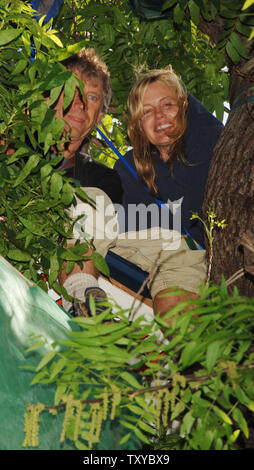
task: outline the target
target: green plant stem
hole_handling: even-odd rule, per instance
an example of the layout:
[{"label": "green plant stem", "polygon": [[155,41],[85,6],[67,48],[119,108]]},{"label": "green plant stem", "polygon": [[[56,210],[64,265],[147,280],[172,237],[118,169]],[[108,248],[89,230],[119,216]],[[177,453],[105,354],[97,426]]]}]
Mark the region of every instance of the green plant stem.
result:
[{"label": "green plant stem", "polygon": [[[136,395],[140,395],[148,392],[152,393],[163,389],[168,388],[168,389],[172,387],[172,383],[166,384],[165,383],[161,385],[144,388],[138,390],[125,392],[125,396],[129,396],[132,400]],[[218,373],[212,373],[212,374],[199,377],[192,375],[183,376],[187,383],[191,382],[195,382],[200,383],[210,379],[211,377],[215,377]],[[94,399],[89,399],[81,400],[81,404],[88,404],[101,403],[103,400],[103,398],[98,398]],[[57,410],[62,408],[66,406],[65,402],[54,406],[49,405],[45,405],[45,409],[53,410]],[[254,369],[254,363],[246,366],[238,366],[237,369],[242,370]],[[220,373],[226,373],[228,369],[223,369]],[[113,397],[113,394],[109,395],[109,399]]]}]

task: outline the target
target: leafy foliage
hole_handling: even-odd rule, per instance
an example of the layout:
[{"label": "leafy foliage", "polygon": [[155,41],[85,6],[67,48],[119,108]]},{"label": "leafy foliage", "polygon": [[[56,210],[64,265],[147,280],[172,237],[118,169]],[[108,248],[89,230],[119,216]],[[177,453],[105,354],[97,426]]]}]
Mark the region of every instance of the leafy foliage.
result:
[{"label": "leafy foliage", "polygon": [[[86,257],[88,245],[79,243],[72,249],[65,249],[67,238],[71,237],[73,224],[66,210],[80,189],[60,172],[54,172],[63,156],[52,156],[52,145],[61,151],[63,124],[45,102],[45,94],[52,106],[64,87],[66,108],[72,99],[75,86],[74,77],[60,66],[60,61],[86,45],[94,46],[105,60],[111,71],[114,95],[111,110],[104,123],[117,147],[123,150],[129,145],[126,136],[126,98],[134,77],[134,68],[143,64],[150,68],[163,67],[170,63],[187,84],[189,90],[209,109],[222,119],[225,103],[228,99],[228,71],[224,66],[248,60],[249,38],[254,21],[252,0],[217,1],[205,2],[198,0],[162,2],[158,17],[149,22],[136,15],[127,0],[97,0],[75,1],[76,8],[74,13],[71,0],[66,0],[52,29],[34,19],[28,2],[0,0],[1,21],[0,26],[0,132],[1,136],[0,159],[0,253],[20,270],[46,290],[48,285],[40,278],[40,272],[44,273],[55,290],[63,293],[57,279],[58,273],[65,262],[68,272]],[[241,447],[241,438],[249,438],[248,413],[253,412],[253,299],[240,298],[236,290],[232,298],[228,296],[224,281],[220,286],[204,286],[199,300],[195,300],[195,308],[179,313],[188,305],[179,305],[169,314],[175,317],[171,327],[163,320],[156,318],[153,325],[144,324],[141,318],[129,323],[125,312],[112,304],[100,317],[75,320],[81,331],[73,332],[66,343],[56,345],[38,366],[33,383],[56,383],[55,404],[50,405],[50,413],[66,406],[67,411],[60,439],[72,439],[80,449],[96,446],[102,424],[108,419],[117,419],[126,431],[120,445],[127,445],[133,433],[142,442],[155,448],[226,449]],[[37,431],[30,426],[38,426],[39,413],[49,411],[49,407],[33,405],[28,411],[26,425],[28,446],[37,443]],[[197,26],[203,21],[216,22],[219,17],[222,32],[217,45],[207,34],[201,33]],[[112,166],[112,152],[105,158],[105,147],[92,148],[93,155]],[[156,334],[161,328],[167,341],[162,342]],[[176,419],[180,427],[172,433],[172,424]],[[112,322],[112,313],[121,318],[120,322]],[[104,264],[95,256],[99,267]]]},{"label": "leafy foliage", "polygon": [[[170,63],[186,84],[190,92],[221,120],[228,111],[225,105],[229,100],[228,92],[229,84],[229,65],[238,65],[241,60],[248,60],[250,45],[249,39],[254,22],[252,2],[235,1],[230,3],[226,1],[205,2],[198,0],[187,0],[179,2],[172,0],[154,2],[156,3],[121,0],[110,1],[96,0],[76,1],[74,11],[72,2],[66,0],[59,16],[54,22],[62,42],[71,49],[70,37],[74,43],[77,39],[83,45],[88,44],[95,47],[108,65],[111,73],[113,89],[113,99],[110,111],[115,119],[107,128],[116,147],[125,151],[129,144],[126,135],[127,112],[126,103],[128,94],[134,80],[135,69],[144,66],[151,68],[162,68]],[[98,145],[98,140],[96,146],[91,147],[92,156],[112,166],[116,157],[104,144]],[[201,32],[200,24],[205,22],[213,24],[222,32],[215,40],[209,37],[209,32]]]},{"label": "leafy foliage", "polygon": [[[74,14],[71,7],[70,2],[65,2],[61,17],[56,20],[56,26],[60,31],[61,40],[65,44],[74,33],[78,35],[79,39],[86,37],[85,42],[95,46],[108,65],[111,72],[113,89],[113,97],[112,110],[115,116],[121,121],[126,111],[126,103],[128,94],[134,79],[134,69],[142,65],[152,68],[161,68],[171,63],[176,72],[181,76],[191,92],[207,106],[212,112],[216,110],[220,118],[224,111],[223,104],[227,97],[228,77],[222,69],[225,63],[223,51],[210,46],[209,38],[197,30],[197,24],[192,20],[192,24],[185,15],[185,10],[188,2],[177,3],[173,11],[180,11],[180,15],[168,15],[164,18],[160,18],[147,21],[135,14],[127,0],[110,2],[100,1],[92,0],[87,0],[83,2],[77,2],[75,10],[76,22],[74,26]],[[64,19],[65,27],[62,35],[60,25]],[[195,5],[194,1],[189,3]]]},{"label": "leafy foliage", "polygon": [[[239,43],[239,37],[247,39],[253,19],[251,3],[242,11],[242,2],[236,1],[229,7],[227,2],[200,2],[192,0],[179,3],[171,1],[161,4],[161,12],[166,12],[165,18],[148,21],[136,15],[127,0],[109,2],[94,0],[75,2],[75,12],[71,1],[66,0],[52,28],[34,19],[28,2],[15,1],[8,4],[1,0],[0,51],[0,89],[1,93],[0,114],[1,152],[0,165],[1,185],[0,227],[1,233],[0,250],[15,266],[27,276],[40,283],[41,287],[48,288],[37,272],[43,271],[52,286],[60,292],[61,288],[57,281],[57,273],[65,260],[62,248],[71,233],[72,225],[65,210],[73,200],[73,183],[61,173],[56,174],[55,169],[63,157],[52,158],[51,151],[52,145],[61,150],[63,123],[60,119],[55,119],[54,112],[45,102],[45,94],[49,95],[49,103],[52,107],[63,88],[65,92],[65,107],[72,101],[76,79],[61,67],[60,61],[86,45],[95,46],[110,68],[114,95],[110,114],[105,117],[104,126],[118,150],[124,154],[129,144],[126,134],[127,113],[126,99],[134,77],[134,69],[144,63],[147,67],[164,67],[170,62],[186,83],[190,91],[221,119],[224,112],[224,103],[228,97],[228,73],[224,70],[225,63],[224,50],[231,49],[238,50],[237,57],[247,57]],[[215,20],[217,13],[225,19],[225,32],[217,47],[211,44],[210,39],[196,28],[201,18]],[[95,144],[90,147],[91,155],[112,167],[117,156],[99,139],[95,131]],[[72,260],[66,260],[69,272],[74,263],[82,260],[86,247],[79,247]],[[14,153],[10,155],[9,148],[13,148]],[[190,11],[191,22],[187,19]]]},{"label": "leafy foliage", "polygon": [[239,448],[249,436],[247,416],[254,411],[254,393],[253,388],[254,360],[252,347],[254,320],[254,299],[240,297],[236,289],[233,296],[229,296],[223,280],[221,286],[206,285],[201,290],[198,300],[177,305],[166,315],[174,318],[170,327],[165,319],[156,318],[150,325],[142,316],[129,321],[130,312],[124,312],[119,307],[110,305],[102,314],[88,319],[83,317],[73,320],[79,327],[79,331],[72,331],[68,340],[56,342],[37,367],[32,384],[56,384],[55,404],[41,409],[57,413],[62,407],[68,407],[72,402],[71,415],[64,419],[62,438],[73,439],[78,449],[95,448],[100,438],[101,427],[106,420],[115,420],[122,425],[125,432],[120,444],[124,447],[133,434],[144,444],[156,449],[225,450]]},{"label": "leafy foliage", "polygon": [[[72,229],[74,221],[70,220],[66,210],[75,199],[75,183],[64,176],[63,172],[55,171],[63,157],[61,153],[64,121],[55,118],[55,111],[49,107],[44,96],[48,96],[49,104],[54,104],[62,89],[65,91],[65,107],[72,101],[76,85],[76,80],[72,73],[66,71],[56,58],[63,47],[54,30],[37,23],[32,17],[32,12],[29,6],[22,2],[12,2],[6,6],[6,2],[1,1],[0,60],[0,86],[2,98],[0,105],[0,130],[2,137],[0,151],[0,173],[1,177],[0,190],[1,199],[0,206],[0,253],[6,258],[21,272],[47,290],[47,285],[41,273],[47,278],[50,286],[60,293],[65,292],[58,282],[58,273],[65,262],[67,271],[71,270],[75,262],[81,262],[89,248],[85,242],[71,249],[65,249],[67,239],[72,237]],[[58,156],[52,154],[52,147],[58,148]],[[36,51],[36,60],[32,58],[34,46]]]}]

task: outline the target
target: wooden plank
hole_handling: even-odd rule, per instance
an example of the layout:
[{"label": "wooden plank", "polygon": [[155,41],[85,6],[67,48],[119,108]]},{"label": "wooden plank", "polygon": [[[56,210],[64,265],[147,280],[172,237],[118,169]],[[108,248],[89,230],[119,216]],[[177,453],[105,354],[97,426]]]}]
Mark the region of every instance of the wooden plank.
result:
[{"label": "wooden plank", "polygon": [[135,297],[142,303],[143,303],[152,308],[152,299],[144,297],[140,295],[136,295],[138,294],[134,291],[125,286],[116,280],[112,278],[108,278],[100,274],[100,277],[111,283],[113,285],[117,287],[127,293],[133,297]]}]

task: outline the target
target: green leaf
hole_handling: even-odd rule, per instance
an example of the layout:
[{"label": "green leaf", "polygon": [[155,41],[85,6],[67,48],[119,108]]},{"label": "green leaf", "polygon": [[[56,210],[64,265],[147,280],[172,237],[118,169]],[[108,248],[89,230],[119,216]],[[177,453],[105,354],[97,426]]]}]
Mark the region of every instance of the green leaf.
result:
[{"label": "green leaf", "polygon": [[228,55],[234,64],[237,64],[240,60],[240,56],[239,54],[233,45],[229,40],[226,45],[226,51]]},{"label": "green leaf", "polygon": [[199,360],[200,360],[201,356],[202,350],[204,350],[204,345],[201,344],[194,341],[190,341],[185,347],[182,352],[180,362],[182,363],[183,367],[185,367],[189,366]]},{"label": "green leaf", "polygon": [[210,4],[210,9],[211,19],[214,20],[215,20],[218,10],[217,11],[217,6],[213,3]]},{"label": "green leaf", "polygon": [[63,185],[63,181],[62,177],[58,172],[54,172],[50,180],[50,195],[53,199],[57,200],[58,199]]},{"label": "green leaf", "polygon": [[66,264],[65,270],[67,275],[69,275],[72,271],[74,269],[75,263],[74,261],[67,261]]},{"label": "green leaf", "polygon": [[213,368],[216,363],[220,353],[221,347],[221,342],[219,341],[215,341],[209,345],[207,349],[206,358],[206,366],[208,370],[208,373],[212,373],[211,372]]},{"label": "green leaf", "polygon": [[218,120],[223,121],[224,111],[224,103],[220,100],[218,96],[216,95],[214,98],[214,106],[216,114],[217,119],[220,119]]},{"label": "green leaf", "polygon": [[121,424],[125,427],[132,430],[135,430],[135,425],[129,422],[122,419],[120,420],[120,424]]},{"label": "green leaf", "polygon": [[12,260],[22,262],[27,262],[31,260],[31,256],[27,253],[18,249],[10,249],[7,254],[7,257]]},{"label": "green leaf", "polygon": [[54,253],[50,258],[50,269],[49,280],[49,284],[52,285],[56,280],[58,275],[59,269],[59,264],[56,252],[55,254]]},{"label": "green leaf", "polygon": [[52,88],[61,87],[65,84],[65,82],[69,79],[72,74],[72,72],[65,71],[58,73],[54,72],[51,76],[47,77],[47,79],[43,85],[43,89],[47,90],[51,90]]},{"label": "green leaf", "polygon": [[[62,136],[64,129],[64,124],[65,126],[63,119],[59,118],[58,119],[54,117],[54,118],[50,124],[50,128],[54,137],[54,139],[59,140],[63,137]],[[52,162],[53,167],[54,166],[56,166],[56,161]],[[58,157],[59,161],[62,158],[60,154]]]},{"label": "green leaf", "polygon": [[52,166],[49,164],[47,163],[41,168],[40,173],[41,171],[41,178],[43,179],[49,176],[50,174],[53,170]]},{"label": "green leaf", "polygon": [[170,8],[176,4],[177,2],[177,0],[167,0],[163,3],[162,10],[163,11],[167,9]]},{"label": "green leaf", "polygon": [[43,346],[45,346],[46,342],[47,341],[39,341],[35,343],[26,349],[25,352],[28,353],[37,349]]},{"label": "green leaf", "polygon": [[53,380],[62,369],[63,369],[67,362],[67,359],[65,358],[60,358],[58,362],[57,361],[51,371],[50,380]]},{"label": "green leaf", "polygon": [[137,389],[140,388],[140,384],[133,375],[128,372],[124,372],[119,376],[124,380],[128,383],[128,384]]},{"label": "green leaf", "polygon": [[189,5],[190,12],[191,18],[194,24],[198,25],[200,20],[200,9],[199,7],[194,0],[190,0]]},{"label": "green leaf", "polygon": [[44,196],[47,194],[48,190],[48,182],[50,178],[50,174],[52,173],[53,169],[51,165],[47,163],[42,167],[40,171],[41,175],[41,182],[42,192]]},{"label": "green leaf", "polygon": [[8,165],[11,164],[17,160],[18,160],[19,157],[25,157],[29,155],[30,151],[30,150],[25,144],[21,145],[17,151],[9,158],[8,159],[7,163]]},{"label": "green leaf", "polygon": [[23,217],[19,217],[20,222],[32,233],[36,235],[43,236],[44,236],[44,234],[42,230],[40,228],[35,222],[31,220],[31,221]]},{"label": "green leaf", "polygon": [[75,187],[75,191],[77,195],[78,196],[83,200],[84,200],[90,203],[91,202],[95,207],[95,201],[93,200],[87,195],[83,189],[79,187]]},{"label": "green leaf", "polygon": [[62,199],[61,199],[64,205],[70,205],[74,198],[74,192],[72,187],[68,182],[64,183],[62,190]]},{"label": "green leaf", "polygon": [[248,425],[245,418],[243,414],[239,408],[234,408],[232,414],[233,419],[235,420],[244,434],[247,439],[249,438],[249,432]]},{"label": "green leaf", "polygon": [[56,351],[52,351],[48,351],[48,352],[42,359],[36,368],[37,371],[39,371],[46,365],[55,357],[56,353]]},{"label": "green leaf", "polygon": [[41,382],[41,381],[45,379],[45,371],[42,370],[42,371],[35,375],[33,379],[30,384],[31,386]]},{"label": "green leaf", "polygon": [[14,69],[12,73],[13,75],[17,75],[23,72],[28,63],[27,60],[23,59],[19,60]]},{"label": "green leaf", "polygon": [[75,442],[75,446],[78,450],[82,451],[86,450],[84,451],[90,451],[90,447],[86,446],[84,443],[79,440],[76,440]]},{"label": "green leaf", "polygon": [[232,421],[228,415],[222,410],[216,406],[214,404],[213,409],[218,416],[227,424],[233,425]]},{"label": "green leaf", "polygon": [[245,2],[242,8],[242,10],[244,10],[248,8],[254,4],[254,0],[245,0]]},{"label": "green leaf", "polygon": [[199,407],[207,409],[211,407],[211,402],[205,399],[200,396],[201,395],[200,391],[198,392],[196,392],[193,396],[193,400],[192,398],[193,403]]},{"label": "green leaf", "polygon": [[57,55],[57,59],[60,61],[64,60],[73,55],[77,54],[83,47],[87,46],[87,39],[76,42],[73,44],[67,45],[65,49],[63,50],[56,50],[55,53]]},{"label": "green leaf", "polygon": [[63,104],[64,110],[70,105],[73,100],[75,91],[77,86],[77,80],[74,74],[72,73],[71,75],[65,83],[64,88],[64,100]]},{"label": "green leaf", "polygon": [[147,433],[154,435],[156,434],[156,432],[155,428],[150,425],[149,425],[145,422],[141,420],[139,420],[139,427],[144,431]]},{"label": "green leaf", "polygon": [[48,34],[48,36],[57,46],[62,47],[63,47],[63,45],[61,41],[57,35],[53,34],[49,31]]},{"label": "green leaf", "polygon": [[236,26],[236,30],[243,35],[247,37],[249,37],[249,36],[251,32],[251,28],[250,27],[239,22],[237,22]]},{"label": "green leaf", "polygon": [[233,46],[236,50],[243,58],[248,59],[249,57],[248,51],[247,50],[239,36],[239,35],[234,32],[232,32],[230,36],[230,40]]},{"label": "green leaf", "polygon": [[248,406],[250,400],[246,394],[239,385],[238,385],[235,390],[235,394],[237,398],[240,402],[241,403],[247,406]]},{"label": "green leaf", "polygon": [[240,429],[238,429],[234,431],[229,438],[230,443],[234,443],[237,439],[240,433]]},{"label": "green leaf", "polygon": [[140,416],[141,415],[143,414],[143,408],[136,406],[137,405],[128,404],[127,407],[130,411],[136,415]]},{"label": "green leaf", "polygon": [[184,391],[184,393],[182,397],[182,401],[183,399],[184,403],[188,403],[191,399],[192,397],[192,393],[189,387]]},{"label": "green leaf", "polygon": [[220,15],[224,18],[231,20],[231,19],[235,19],[237,18],[239,13],[238,10],[238,6],[236,9],[230,8],[232,9],[224,7],[223,5],[220,9]]},{"label": "green leaf", "polygon": [[174,11],[174,20],[177,24],[181,24],[183,22],[184,16],[184,9],[181,7],[179,3],[175,6]]},{"label": "green leaf", "polygon": [[87,249],[85,249],[85,246],[83,247],[83,245],[85,245],[87,244],[82,244],[82,246],[83,248],[83,249],[77,250],[73,249],[76,247],[72,247],[64,249],[60,255],[60,258],[65,260],[68,261],[74,262],[75,261],[79,261],[83,259],[83,254],[87,252]]},{"label": "green leaf", "polygon": [[92,260],[94,264],[94,265],[98,270],[100,272],[106,276],[107,277],[111,276],[110,275],[110,273],[108,265],[104,257],[99,253],[95,251],[92,254]]},{"label": "green leaf", "polygon": [[46,154],[49,150],[51,146],[52,146],[54,142],[53,141],[53,137],[51,132],[47,132],[45,138],[43,139],[44,141],[44,154]]},{"label": "green leaf", "polygon": [[9,29],[5,29],[0,31],[0,46],[6,45],[21,35],[22,31],[22,30],[11,28]]},{"label": "green leaf", "polygon": [[246,405],[248,409],[254,412],[254,401],[249,401],[247,405]]},{"label": "green leaf", "polygon": [[134,432],[137,437],[143,442],[147,444],[151,444],[150,443],[148,439],[140,430],[141,429],[135,428],[134,427]]},{"label": "green leaf", "polygon": [[71,252],[76,255],[81,257],[83,255],[88,252],[88,244],[86,242],[82,242],[84,243],[76,244],[76,245],[69,248],[68,251]]},{"label": "green leaf", "polygon": [[[48,110],[49,111],[48,107],[44,100],[38,100],[31,104],[30,109],[32,119],[35,124],[41,124],[43,121]],[[51,113],[52,115],[52,110]]]},{"label": "green leaf", "polygon": [[127,433],[120,441],[120,445],[122,445],[126,443],[129,439],[131,437],[131,433]]},{"label": "green leaf", "polygon": [[182,424],[181,427],[181,434],[190,433],[192,427],[196,419],[192,416],[192,412],[190,411],[188,412],[187,412],[183,418]]},{"label": "green leaf", "polygon": [[60,94],[62,90],[62,85],[55,87],[50,90],[50,96],[49,105],[51,106],[56,102],[59,97]]},{"label": "green leaf", "polygon": [[21,170],[19,175],[16,180],[13,184],[13,187],[16,187],[27,178],[32,171],[33,170],[36,168],[40,160],[40,156],[36,154],[34,154],[30,156],[23,170]]},{"label": "green leaf", "polygon": [[184,411],[185,407],[185,405],[184,405],[180,402],[178,402],[174,408],[174,410],[173,410],[170,418],[171,422],[175,419]]}]

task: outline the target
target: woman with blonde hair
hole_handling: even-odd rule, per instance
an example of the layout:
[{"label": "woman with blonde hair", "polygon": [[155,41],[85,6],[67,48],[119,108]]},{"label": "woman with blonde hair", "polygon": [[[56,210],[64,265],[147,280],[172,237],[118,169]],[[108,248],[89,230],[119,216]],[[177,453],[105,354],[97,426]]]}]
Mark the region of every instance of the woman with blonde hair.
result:
[{"label": "woman with blonde hair", "polygon": [[[200,102],[187,92],[185,85],[170,66],[165,69],[142,71],[137,74],[136,82],[129,94],[128,105],[130,114],[128,128],[128,134],[133,148],[125,154],[124,159],[117,160],[115,167],[120,176],[123,189],[124,216],[119,218],[120,232],[151,230],[156,225],[171,232],[176,226],[182,237],[181,247],[171,252],[160,269],[165,278],[162,285],[166,288],[160,290],[160,294],[172,289],[176,285],[195,298],[204,273],[204,250],[196,249],[204,246],[202,223],[189,219],[194,211],[202,217],[202,207],[205,188],[212,153],[221,133],[223,126]],[[163,300],[154,298],[155,309],[163,311]],[[150,209],[155,203],[158,207],[159,216],[157,220]],[[134,212],[134,208],[139,206],[140,210]],[[168,209],[165,216],[165,207]],[[191,243],[188,247],[186,241]]]},{"label": "woman with blonde hair", "polygon": [[[129,94],[128,103],[130,114],[130,119],[128,127],[128,134],[134,149],[134,159],[137,171],[139,175],[154,194],[159,193],[155,183],[155,170],[153,164],[153,154],[156,149],[156,143],[160,144],[159,140],[160,136],[165,137],[164,140],[168,141],[169,146],[160,147],[160,154],[163,161],[169,161],[171,171],[176,160],[186,164],[183,145],[183,138],[187,124],[186,108],[187,110],[187,92],[184,85],[173,71],[171,65],[168,69],[162,70],[153,70],[144,74],[140,74],[136,83]],[[163,128],[157,129],[157,141],[149,140],[149,129],[157,115],[157,109],[149,99],[150,98],[149,89],[152,92],[158,88],[165,89],[165,95],[159,95],[159,102],[158,112],[171,120],[171,124],[164,124]],[[172,121],[175,121],[175,126],[172,128]],[[143,100],[146,94],[146,101]]]}]

